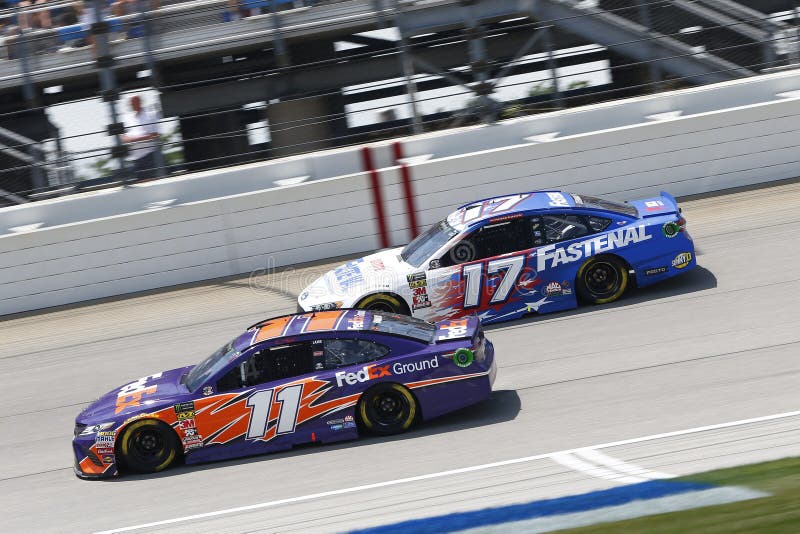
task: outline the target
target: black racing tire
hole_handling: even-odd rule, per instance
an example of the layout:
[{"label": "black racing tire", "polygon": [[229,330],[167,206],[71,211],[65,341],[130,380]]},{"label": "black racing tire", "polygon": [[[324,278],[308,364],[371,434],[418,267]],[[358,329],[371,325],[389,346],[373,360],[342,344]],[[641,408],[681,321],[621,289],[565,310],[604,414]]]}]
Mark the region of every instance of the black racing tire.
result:
[{"label": "black racing tire", "polygon": [[618,257],[610,255],[601,255],[589,259],[581,266],[577,274],[575,284],[577,294],[583,301],[594,304],[604,304],[612,302],[620,298],[627,289],[630,282],[630,278],[627,265]]},{"label": "black racing tire", "polygon": [[153,473],[161,471],[173,465],[180,456],[181,452],[180,443],[176,434],[169,426],[159,421],[151,419],[141,419],[130,424],[123,432],[121,437],[117,442],[117,451],[124,467],[131,471],[139,473]]},{"label": "black racing tire", "polygon": [[391,435],[401,433],[410,429],[419,416],[419,409],[418,404],[414,396],[408,389],[401,385],[393,383],[381,383],[370,388],[361,396],[357,408],[357,412],[361,426],[368,432],[379,435]]},{"label": "black racing tire", "polygon": [[410,315],[410,311],[406,303],[399,296],[392,294],[379,293],[370,295],[362,299],[355,307],[359,309],[363,309],[371,311],[380,311],[392,313],[396,313],[406,315]]}]

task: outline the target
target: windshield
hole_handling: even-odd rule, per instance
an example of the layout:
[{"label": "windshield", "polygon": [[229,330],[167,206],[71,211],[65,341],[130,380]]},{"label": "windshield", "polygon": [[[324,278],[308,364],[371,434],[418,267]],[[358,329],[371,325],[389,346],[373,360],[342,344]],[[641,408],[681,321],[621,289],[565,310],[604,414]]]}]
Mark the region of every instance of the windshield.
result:
[{"label": "windshield", "polygon": [[189,390],[193,392],[203,384],[211,377],[222,369],[240,353],[235,348],[235,339],[219,349],[199,364],[194,367],[189,373],[186,380],[186,384]]},{"label": "windshield", "polygon": [[445,219],[430,228],[425,232],[416,238],[404,248],[401,254],[404,261],[415,267],[419,267],[433,254],[442,247],[452,238],[458,234],[458,231],[448,224]]},{"label": "windshield", "polygon": [[592,196],[580,195],[573,195],[572,196],[577,206],[581,207],[601,209],[619,213],[633,217],[638,217],[638,210],[634,207],[627,204]]},{"label": "windshield", "polygon": [[404,315],[387,313],[382,313],[373,312],[373,319],[369,329],[383,333],[399,335],[412,338],[429,344],[433,342],[436,329],[435,325],[423,320]]}]

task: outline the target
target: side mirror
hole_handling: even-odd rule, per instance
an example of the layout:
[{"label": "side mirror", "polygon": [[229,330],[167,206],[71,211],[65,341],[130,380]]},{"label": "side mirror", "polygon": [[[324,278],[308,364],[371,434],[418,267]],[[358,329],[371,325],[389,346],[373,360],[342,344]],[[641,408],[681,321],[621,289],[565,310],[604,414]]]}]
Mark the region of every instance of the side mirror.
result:
[{"label": "side mirror", "polygon": [[431,270],[437,269],[441,267],[441,263],[439,259],[434,259],[429,262],[429,264],[428,268]]}]

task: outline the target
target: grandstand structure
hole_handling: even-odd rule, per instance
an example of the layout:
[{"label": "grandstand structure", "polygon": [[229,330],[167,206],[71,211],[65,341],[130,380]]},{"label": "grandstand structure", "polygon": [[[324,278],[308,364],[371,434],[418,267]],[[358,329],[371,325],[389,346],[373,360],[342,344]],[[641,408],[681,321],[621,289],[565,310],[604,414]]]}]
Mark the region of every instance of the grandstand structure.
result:
[{"label": "grandstand structure", "polygon": [[[5,34],[0,53],[0,202],[11,204],[129,181],[121,117],[120,92],[145,88],[158,90],[163,116],[178,119],[183,160],[179,165],[160,163],[159,175],[215,168],[466,124],[650,93],[655,91],[731,80],[795,66],[798,62],[798,1],[794,0],[242,0],[132,0],[125,14],[116,14],[104,0],[85,2],[81,17],[69,17],[72,3],[47,2],[47,9],[66,11],[50,28],[22,27],[22,21],[43,7],[7,2],[0,15]],[[49,105],[99,97],[110,109],[111,123],[103,126],[109,142],[100,148],[117,164],[114,172],[86,182],[76,182],[73,167],[82,156],[62,149],[62,134],[45,113]],[[348,121],[348,107],[402,97],[407,114],[386,113],[380,122],[357,126]],[[550,80],[537,91],[510,102],[497,97],[497,90],[508,77],[545,72]],[[430,93],[453,87],[470,100],[462,111],[430,111],[422,104]],[[565,71],[581,73],[581,66],[603,64],[603,82],[571,85],[558,82]],[[268,123],[269,134],[258,144],[247,136],[248,124]],[[588,80],[597,75],[597,66],[583,72]]]}]

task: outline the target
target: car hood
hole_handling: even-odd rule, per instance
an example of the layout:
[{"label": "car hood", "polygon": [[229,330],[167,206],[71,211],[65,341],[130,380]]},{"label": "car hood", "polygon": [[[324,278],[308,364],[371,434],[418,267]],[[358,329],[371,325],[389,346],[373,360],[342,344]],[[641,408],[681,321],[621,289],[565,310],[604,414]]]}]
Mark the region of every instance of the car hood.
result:
[{"label": "car hood", "polygon": [[411,267],[403,261],[400,255],[402,248],[395,248],[381,251],[347,263],[340,266],[327,273],[326,278],[332,289],[347,289],[355,287],[361,287],[365,289],[388,289],[395,283],[398,275],[404,275]]},{"label": "car hood", "polygon": [[194,366],[187,366],[159,373],[138,379],[113,389],[93,402],[77,416],[77,421],[84,423],[97,423],[110,421],[114,419],[157,410],[164,405],[172,403],[176,397],[184,395],[188,392],[186,387],[181,382],[181,377]]}]

